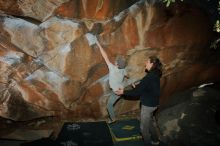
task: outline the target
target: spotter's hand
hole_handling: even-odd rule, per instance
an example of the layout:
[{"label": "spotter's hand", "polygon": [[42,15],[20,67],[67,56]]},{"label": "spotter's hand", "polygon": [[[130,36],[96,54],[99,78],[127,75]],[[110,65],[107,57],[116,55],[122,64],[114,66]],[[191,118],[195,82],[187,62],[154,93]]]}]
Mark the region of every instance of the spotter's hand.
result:
[{"label": "spotter's hand", "polygon": [[114,92],[118,95],[120,95],[124,94],[124,90],[120,88],[116,91]]}]

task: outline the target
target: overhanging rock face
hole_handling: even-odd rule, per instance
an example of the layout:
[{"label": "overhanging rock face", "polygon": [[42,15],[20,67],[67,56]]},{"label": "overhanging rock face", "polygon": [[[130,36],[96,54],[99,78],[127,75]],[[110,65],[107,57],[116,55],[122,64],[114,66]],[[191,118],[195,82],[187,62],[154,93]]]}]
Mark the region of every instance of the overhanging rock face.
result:
[{"label": "overhanging rock face", "polygon": [[[111,61],[113,61],[117,55],[124,55],[128,63],[127,67],[130,78],[127,82],[131,82],[142,78],[144,74],[144,61],[148,55],[156,55],[160,57],[164,65],[164,75],[161,81],[162,92],[161,99],[161,104],[166,104],[169,100],[167,97],[173,93],[204,82],[213,81],[219,81],[219,54],[213,52],[209,47],[212,36],[212,28],[209,22],[207,15],[199,9],[190,6],[180,5],[170,8],[166,8],[161,5],[152,5],[142,1],[136,3],[112,17],[98,21],[97,18],[89,22],[84,20],[83,17],[76,19],[65,17],[49,16],[51,17],[33,16],[28,16],[43,21],[38,24],[17,17],[2,15],[0,23],[1,34],[0,35],[0,69],[1,73],[0,82],[1,89],[0,96],[0,115],[3,117],[18,120],[26,120],[44,116],[50,116],[55,115],[65,118],[83,119],[83,120],[103,118],[107,116],[106,107],[106,102],[111,91],[108,86],[108,69],[96,45],[90,47],[85,35],[92,30],[97,33],[98,38],[101,44],[105,49]],[[138,102],[122,101],[116,107],[117,113],[122,113],[138,109]],[[58,1],[53,5],[57,5],[68,1]],[[65,10],[63,5],[62,13]],[[99,29],[95,29],[97,25]]]},{"label": "overhanging rock face", "polygon": [[56,16],[72,18],[81,19],[87,19],[106,20],[106,18],[110,18],[119,12],[127,8],[134,3],[138,1],[139,0],[116,0],[118,1],[112,0],[9,0],[11,1],[0,0],[0,7],[1,13],[15,16],[28,17],[42,22],[50,18],[51,17]]}]

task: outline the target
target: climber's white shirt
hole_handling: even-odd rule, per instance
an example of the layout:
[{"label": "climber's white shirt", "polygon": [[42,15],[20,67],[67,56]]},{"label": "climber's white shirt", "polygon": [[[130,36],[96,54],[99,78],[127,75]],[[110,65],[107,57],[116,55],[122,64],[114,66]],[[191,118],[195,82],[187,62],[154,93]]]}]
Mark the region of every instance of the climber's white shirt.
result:
[{"label": "climber's white shirt", "polygon": [[120,69],[116,66],[111,63],[109,63],[108,65],[107,63],[109,70],[109,81],[110,89],[111,87],[113,91],[117,91],[119,88],[123,89],[124,87],[123,80],[125,75],[127,74],[125,69]]}]

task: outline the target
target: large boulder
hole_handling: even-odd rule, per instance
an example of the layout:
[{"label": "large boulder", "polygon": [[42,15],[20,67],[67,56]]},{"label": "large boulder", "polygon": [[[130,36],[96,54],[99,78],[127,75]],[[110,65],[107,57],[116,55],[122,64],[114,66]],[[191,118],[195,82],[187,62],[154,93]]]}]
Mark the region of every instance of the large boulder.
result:
[{"label": "large boulder", "polygon": [[[113,63],[117,55],[121,55],[125,57],[127,61],[127,68],[130,79],[126,80],[127,84],[140,79],[144,76],[144,60],[151,55],[156,55],[160,58],[164,65],[164,74],[161,80],[161,86],[162,90],[161,99],[161,105],[166,105],[169,101],[169,96],[174,93],[204,82],[220,80],[218,67],[219,63],[219,55],[217,51],[209,48],[210,42],[212,38],[212,30],[208,16],[202,10],[190,5],[181,4],[173,7],[167,8],[162,5],[152,5],[145,1],[140,1],[107,20],[101,21],[95,21],[88,25],[84,19],[72,19],[65,17],[51,17],[47,19],[41,18],[45,22],[39,23],[35,23],[31,21],[11,16],[1,15],[0,27],[1,31],[0,36],[0,71],[1,69],[0,85],[2,88],[0,104],[0,115],[6,118],[17,120],[26,120],[44,116],[60,116],[63,118],[69,118],[85,120],[96,119],[96,120],[107,117],[106,104],[110,94],[112,94],[108,84],[108,69],[96,45],[90,46],[88,41],[85,37],[86,33],[95,33],[100,43],[104,48]],[[132,101],[121,100],[116,106],[116,111],[118,115],[139,109],[139,101]],[[16,106],[14,101],[19,101]],[[65,1],[57,1],[61,3]]]},{"label": "large boulder", "polygon": [[68,18],[85,19],[92,20],[90,19],[105,20],[115,15],[119,12],[127,8],[134,3],[138,1],[139,0],[116,0],[118,1],[112,0],[9,0],[11,1],[0,0],[0,7],[1,13],[11,15],[32,18],[30,19],[36,20],[41,22],[45,21],[51,17],[56,16],[57,16]]}]

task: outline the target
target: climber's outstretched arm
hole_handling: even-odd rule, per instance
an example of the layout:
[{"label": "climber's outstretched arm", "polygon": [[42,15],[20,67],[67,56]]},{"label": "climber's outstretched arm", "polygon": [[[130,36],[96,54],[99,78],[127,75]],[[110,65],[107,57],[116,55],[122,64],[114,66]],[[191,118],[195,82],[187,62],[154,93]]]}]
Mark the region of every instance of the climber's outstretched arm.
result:
[{"label": "climber's outstretched arm", "polygon": [[102,47],[98,41],[95,43],[97,44],[102,55],[106,63],[109,64],[111,63],[107,55],[107,54]]}]

